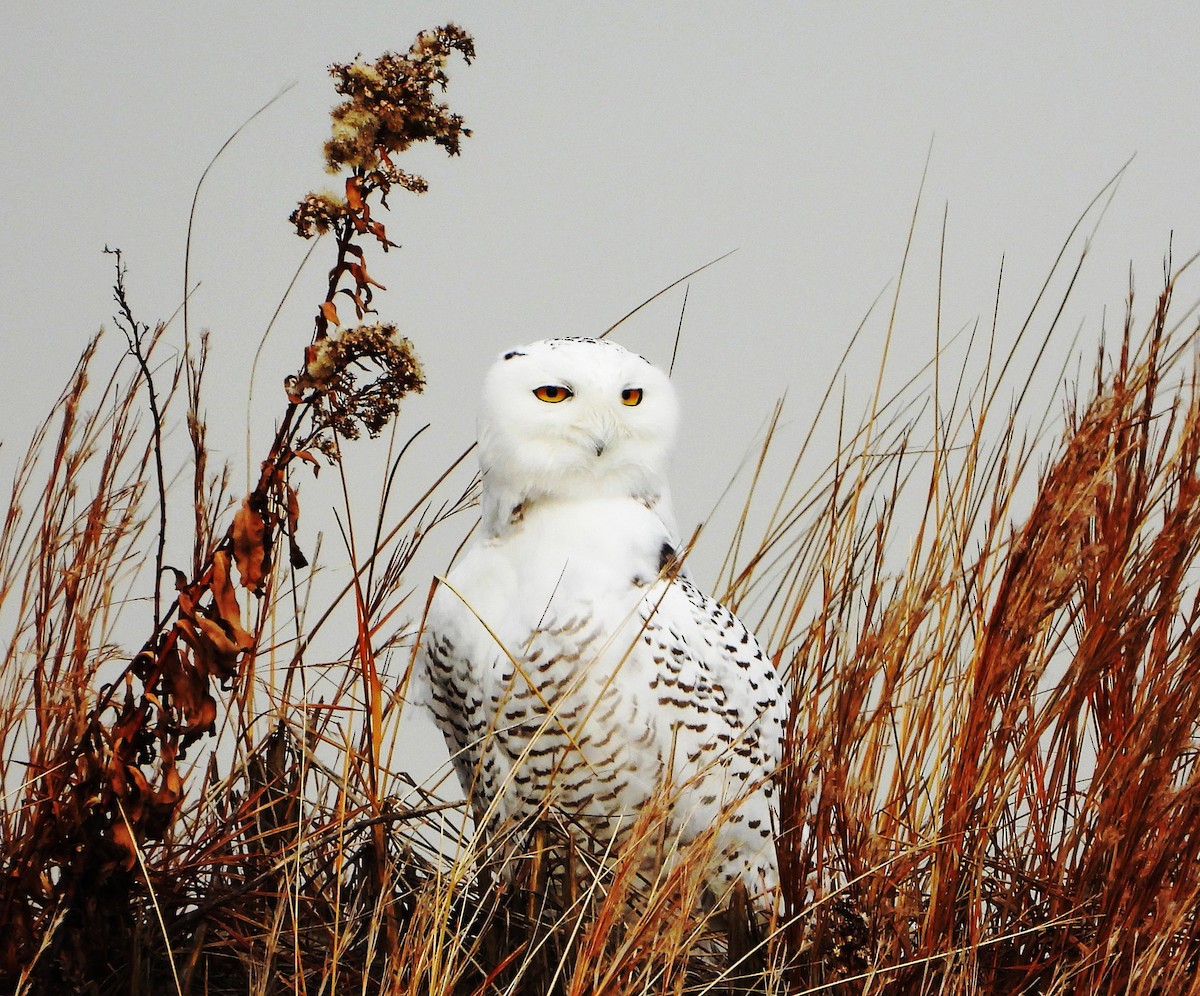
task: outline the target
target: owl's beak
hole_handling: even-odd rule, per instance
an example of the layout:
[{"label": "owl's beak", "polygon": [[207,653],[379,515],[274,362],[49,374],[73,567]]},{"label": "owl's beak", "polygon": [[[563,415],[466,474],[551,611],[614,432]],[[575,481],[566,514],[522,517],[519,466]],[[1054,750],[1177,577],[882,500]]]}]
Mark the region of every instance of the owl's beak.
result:
[{"label": "owl's beak", "polygon": [[612,443],[616,429],[611,419],[602,417],[597,419],[586,428],[584,437],[587,444],[594,452],[598,459]]}]

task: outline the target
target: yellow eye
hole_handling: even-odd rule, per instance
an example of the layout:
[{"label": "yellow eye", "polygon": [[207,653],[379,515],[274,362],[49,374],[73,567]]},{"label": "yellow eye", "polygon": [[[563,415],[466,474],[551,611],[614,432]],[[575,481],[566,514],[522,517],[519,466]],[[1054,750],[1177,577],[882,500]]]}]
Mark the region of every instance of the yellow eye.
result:
[{"label": "yellow eye", "polygon": [[544,402],[553,403],[560,403],[573,395],[573,393],[569,388],[559,385],[547,385],[536,388],[533,392],[538,399]]},{"label": "yellow eye", "polygon": [[641,403],[643,396],[643,390],[639,388],[626,388],[621,393],[621,398],[624,405],[629,406],[636,406]]}]

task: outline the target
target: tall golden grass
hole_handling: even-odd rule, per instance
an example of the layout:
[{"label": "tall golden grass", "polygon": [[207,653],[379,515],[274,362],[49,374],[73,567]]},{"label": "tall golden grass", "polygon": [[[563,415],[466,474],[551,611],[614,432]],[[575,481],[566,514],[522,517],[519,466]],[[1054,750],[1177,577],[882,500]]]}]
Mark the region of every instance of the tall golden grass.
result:
[{"label": "tall golden grass", "polygon": [[[313,586],[296,528],[294,477],[362,426],[373,434],[395,415],[411,354],[377,325],[336,334],[338,302],[366,313],[373,303],[359,239],[391,244],[367,206],[392,162],[346,141],[330,153],[353,158],[346,200],[308,204],[297,220],[335,234],[335,275],[256,491],[241,500],[209,465],[202,399],[205,346],[164,362],[154,352],[172,330],[138,325],[118,277],[118,304],[128,352],[110,361],[105,341],[93,341],[17,467],[0,535],[0,739],[0,985],[10,992],[303,993],[1184,993],[1200,990],[1200,814],[1197,554],[1200,550],[1200,402],[1195,311],[1175,304],[1178,270],[1139,320],[1132,294],[1120,338],[1096,356],[1091,378],[1068,386],[1058,427],[1040,433],[1017,352],[988,363],[975,384],[941,369],[941,352],[907,396],[872,395],[860,420],[839,411],[836,454],[822,473],[754,474],[722,574],[720,595],[754,625],[794,687],[779,844],[786,900],[775,919],[706,901],[701,873],[710,841],[665,842],[651,805],[621,855],[589,854],[550,820],[518,846],[517,874],[496,874],[495,843],[460,834],[462,807],[409,779],[395,731],[405,711],[405,676],[428,582],[411,564],[430,532],[470,529],[473,493],[440,468],[411,508],[395,512],[385,491],[366,545],[347,537],[352,582],[330,595]],[[434,85],[452,48],[469,55],[463,33],[424,33],[406,58]],[[188,565],[163,564],[174,590],[159,591],[161,516],[190,533]],[[317,650],[338,606],[353,620],[338,652]],[[759,468],[796,458],[774,429],[765,442]],[[382,372],[368,385],[339,377],[366,362]],[[415,474],[400,447],[387,475]],[[932,406],[919,416],[903,403],[916,391]],[[188,501],[170,502],[170,480]]]}]

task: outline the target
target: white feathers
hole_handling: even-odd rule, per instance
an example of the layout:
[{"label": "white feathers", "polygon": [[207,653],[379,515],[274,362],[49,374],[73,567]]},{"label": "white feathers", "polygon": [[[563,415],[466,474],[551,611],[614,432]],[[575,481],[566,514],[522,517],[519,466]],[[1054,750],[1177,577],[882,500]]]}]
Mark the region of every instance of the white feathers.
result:
[{"label": "white feathers", "polygon": [[[496,536],[519,504],[544,498],[633,497],[653,507],[661,504],[666,517],[670,518],[665,470],[678,419],[678,406],[668,377],[641,357],[608,340],[552,339],[509,350],[495,363],[485,378],[479,424],[479,459],[484,478],[484,524],[488,536]],[[559,403],[541,401],[534,393],[539,387],[565,388],[571,395]],[[639,404],[626,405],[621,393],[627,390],[641,391]]]},{"label": "white feathers", "polygon": [[677,544],[665,469],[679,414],[673,390],[664,373],[613,342],[554,338],[508,351],[486,375],[479,425],[484,533],[439,589],[427,620],[421,660],[428,673],[433,709],[483,833],[510,821],[531,820],[552,806],[576,826],[580,836],[619,844],[643,806],[666,786],[674,791],[665,837],[684,844],[716,828],[710,886],[719,894],[740,878],[755,895],[776,886],[774,773],[779,763],[785,710],[784,692],[771,664],[740,621],[669,569]]}]

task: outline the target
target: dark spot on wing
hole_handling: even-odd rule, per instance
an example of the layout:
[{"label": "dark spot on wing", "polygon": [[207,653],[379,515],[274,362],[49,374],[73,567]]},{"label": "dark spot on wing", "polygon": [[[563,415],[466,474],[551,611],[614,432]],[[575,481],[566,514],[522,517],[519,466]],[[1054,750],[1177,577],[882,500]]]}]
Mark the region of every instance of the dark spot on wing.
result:
[{"label": "dark spot on wing", "polygon": [[527,355],[517,350],[512,350],[507,352],[503,356],[503,360],[507,361],[515,357]]}]

